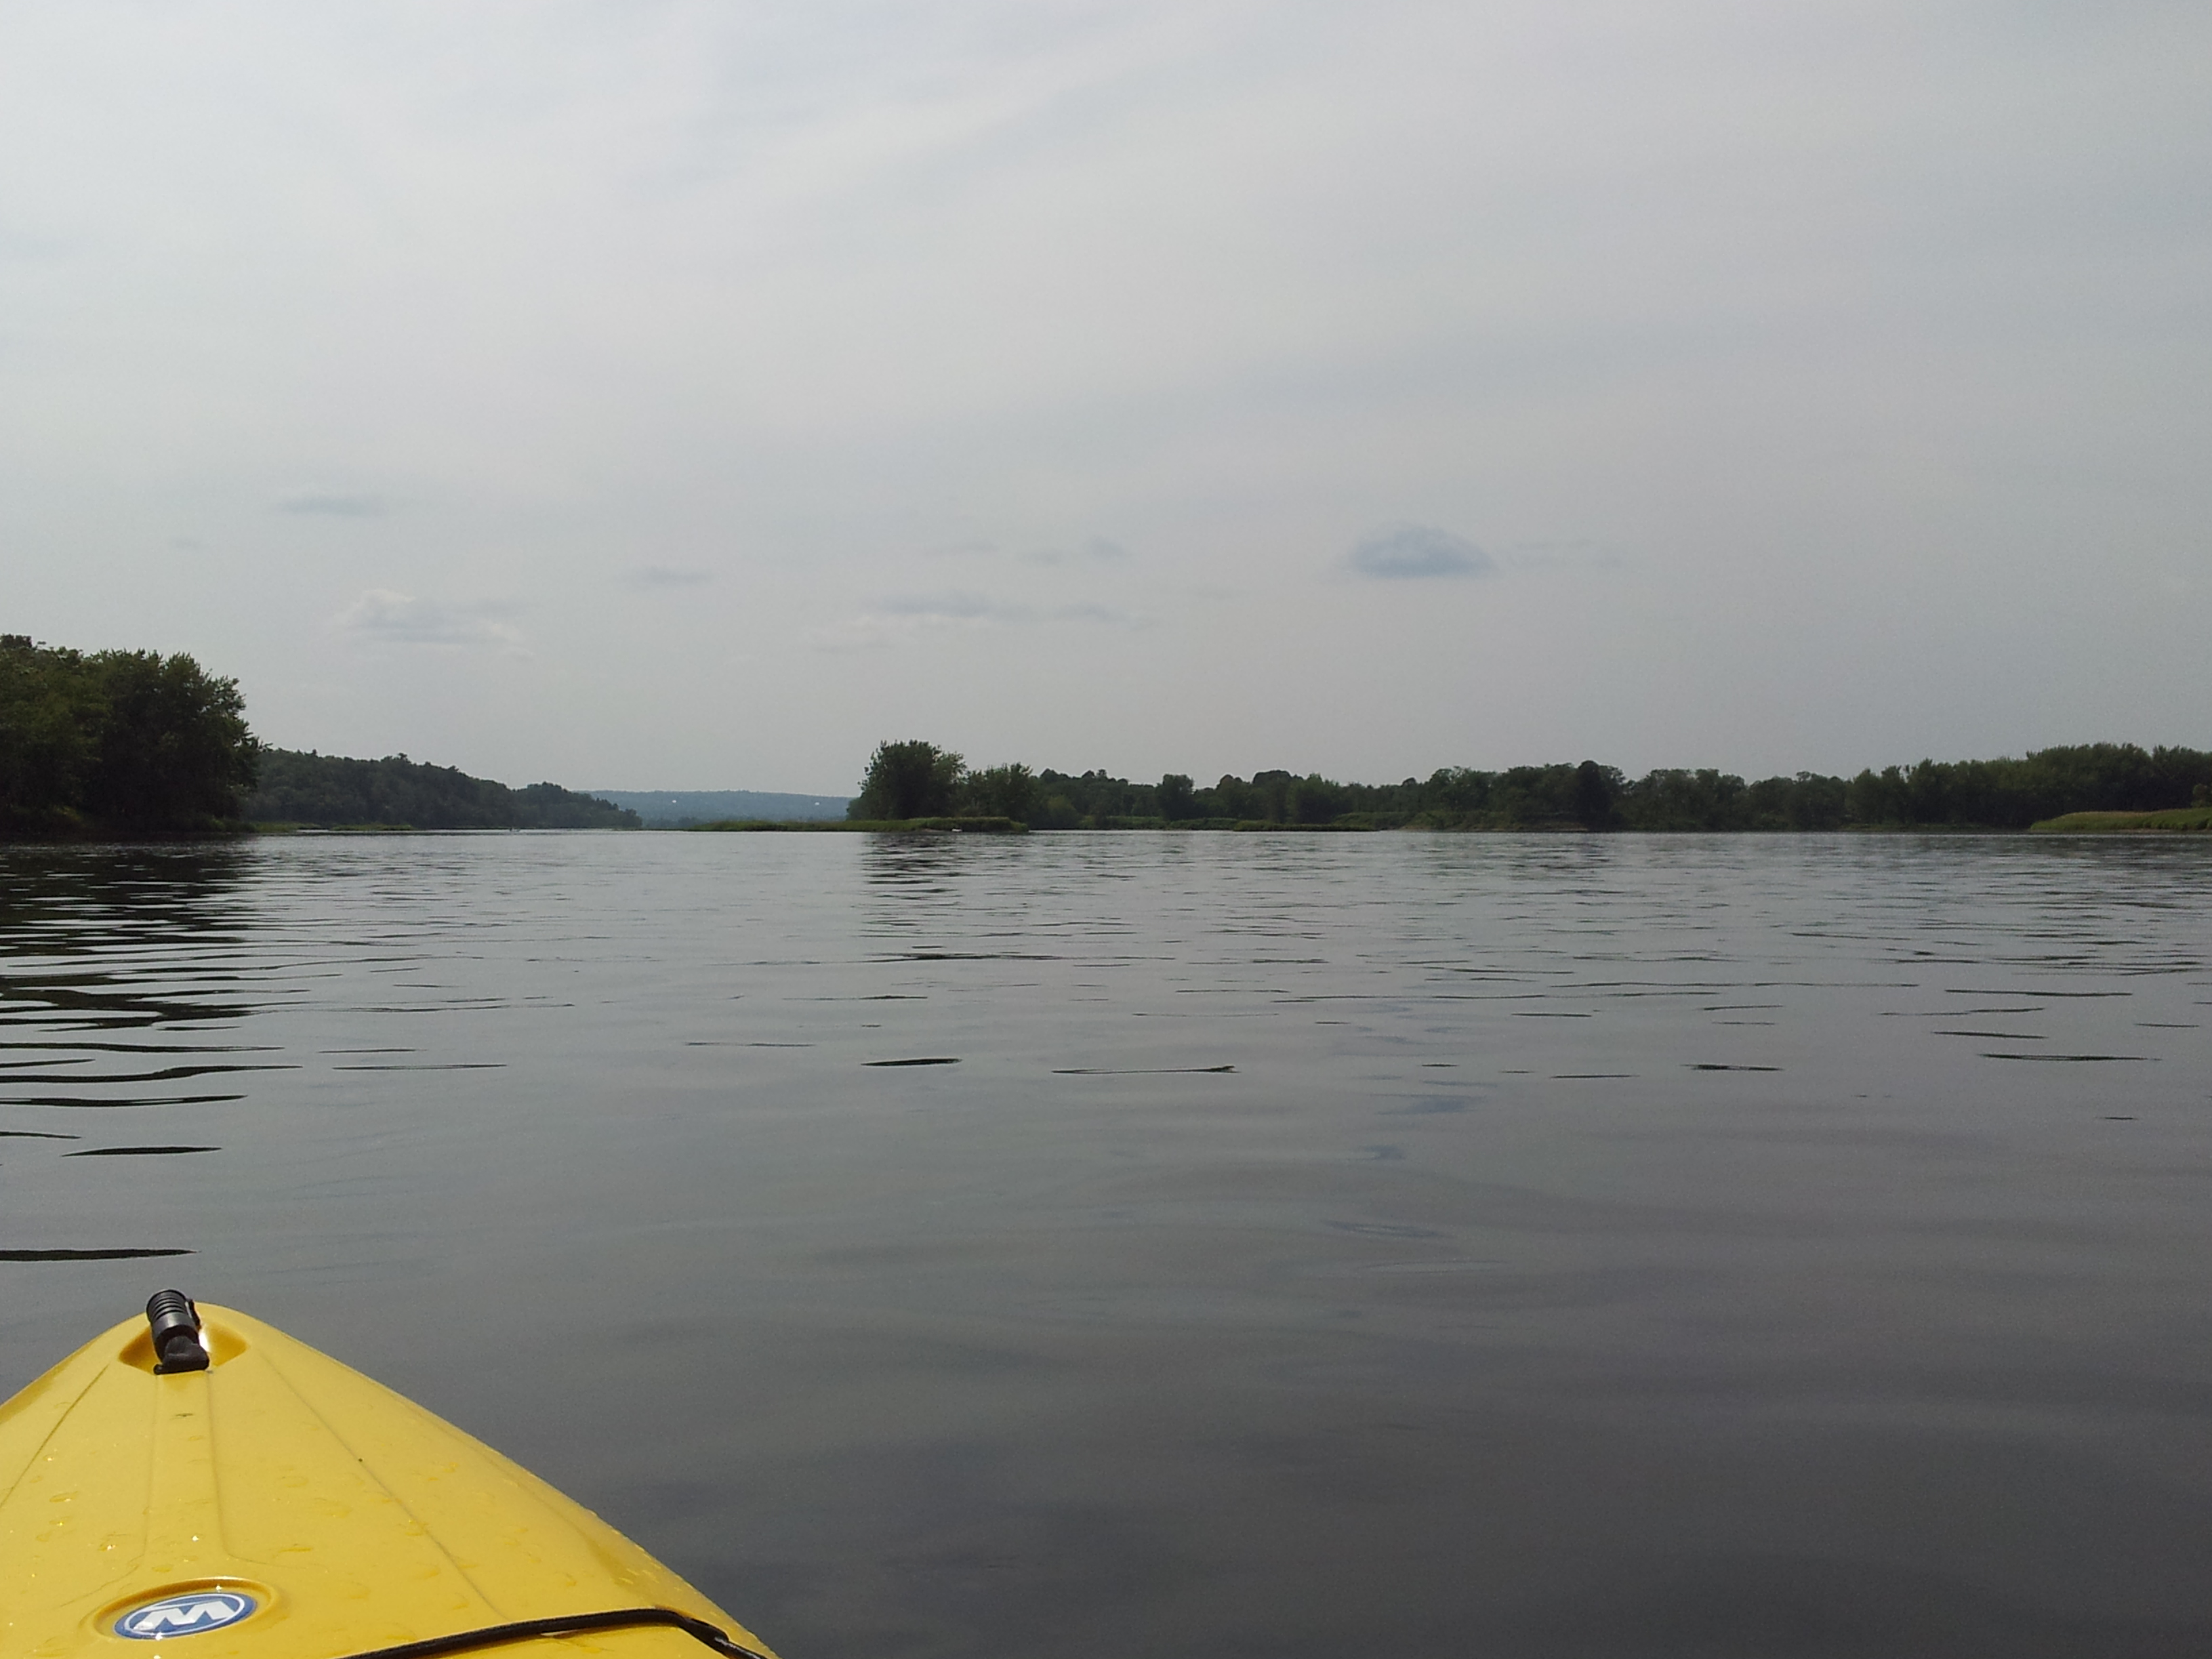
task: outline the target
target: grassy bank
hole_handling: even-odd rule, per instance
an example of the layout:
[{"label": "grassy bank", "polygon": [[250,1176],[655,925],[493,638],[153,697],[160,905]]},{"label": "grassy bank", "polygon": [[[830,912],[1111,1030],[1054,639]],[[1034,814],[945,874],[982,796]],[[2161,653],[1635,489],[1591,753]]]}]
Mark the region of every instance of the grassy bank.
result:
[{"label": "grassy bank", "polygon": [[2182,833],[2212,831],[2212,806],[2194,806],[2156,811],[2085,811],[2068,814],[2033,823],[2030,833],[2069,834]]}]

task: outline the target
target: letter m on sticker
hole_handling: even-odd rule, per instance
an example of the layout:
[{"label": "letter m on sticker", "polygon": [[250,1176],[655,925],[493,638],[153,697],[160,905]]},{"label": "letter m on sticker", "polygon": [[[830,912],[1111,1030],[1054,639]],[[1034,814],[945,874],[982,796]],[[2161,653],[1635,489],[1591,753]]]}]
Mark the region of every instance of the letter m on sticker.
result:
[{"label": "letter m on sticker", "polygon": [[147,1609],[130,1622],[133,1634],[155,1635],[167,1629],[185,1632],[226,1622],[236,1615],[237,1607],[225,1600],[211,1600],[171,1602]]}]

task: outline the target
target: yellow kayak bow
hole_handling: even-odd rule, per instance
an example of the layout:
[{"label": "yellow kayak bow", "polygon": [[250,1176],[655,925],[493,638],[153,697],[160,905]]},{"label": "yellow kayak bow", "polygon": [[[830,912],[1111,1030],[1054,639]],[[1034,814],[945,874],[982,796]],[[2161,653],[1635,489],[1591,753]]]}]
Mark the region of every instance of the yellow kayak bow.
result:
[{"label": "yellow kayak bow", "polygon": [[15,1659],[413,1659],[565,1641],[568,1650],[634,1659],[774,1659],[763,1644],[666,1567],[568,1498],[466,1434],[346,1366],[256,1320],[164,1291],[147,1312],[96,1339],[0,1407],[0,1652]]}]

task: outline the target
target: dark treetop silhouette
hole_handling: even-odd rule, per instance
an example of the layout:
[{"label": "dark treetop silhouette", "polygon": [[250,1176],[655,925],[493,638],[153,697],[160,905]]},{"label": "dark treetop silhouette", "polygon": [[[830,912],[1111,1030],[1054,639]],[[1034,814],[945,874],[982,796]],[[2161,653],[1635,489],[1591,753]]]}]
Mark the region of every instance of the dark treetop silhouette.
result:
[{"label": "dark treetop silhouette", "polygon": [[2212,755],[2190,749],[2100,744],[2045,749],[2019,758],[1895,766],[1847,779],[1805,772],[1753,781],[1714,769],[1660,769],[1635,780],[1592,760],[1486,771],[1454,767],[1386,786],[1346,783],[1278,769],[1222,777],[1207,787],[1171,773],[1155,783],[1138,783],[1097,770],[1073,775],[1015,763],[973,772],[959,755],[919,739],[879,744],[848,816],[857,820],[1004,816],[1036,829],[1274,826],[1319,828],[1565,829],[1662,831],[1798,831],[1887,827],[2020,829],[2073,811],[2155,811],[2202,804],[2212,794]]},{"label": "dark treetop silhouette", "polygon": [[25,635],[0,635],[0,834],[167,833],[214,829],[238,817],[240,795],[255,781],[261,752],[244,720],[243,702],[234,680],[208,675],[190,655],[136,651],[80,652],[38,645]]}]

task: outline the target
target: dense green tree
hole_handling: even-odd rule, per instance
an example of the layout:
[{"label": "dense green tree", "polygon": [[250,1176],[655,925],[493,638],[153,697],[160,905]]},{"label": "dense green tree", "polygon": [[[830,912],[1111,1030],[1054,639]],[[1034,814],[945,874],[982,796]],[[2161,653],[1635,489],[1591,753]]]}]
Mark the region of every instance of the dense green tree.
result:
[{"label": "dense green tree", "polygon": [[[1928,761],[1846,779],[1805,772],[1753,781],[1712,769],[1659,769],[1633,781],[1599,762],[1516,767],[1499,772],[1444,767],[1429,776],[1371,787],[1275,769],[1244,779],[1230,773],[1202,789],[1179,774],[1143,785],[1095,769],[1077,774],[1007,767],[968,776],[957,793],[957,810],[1025,818],[1031,828],[1121,828],[1179,824],[1278,823],[1304,827],[1680,831],[1832,831],[1847,827],[1927,824],[2014,829],[2075,810],[2154,810],[2212,797],[2212,756],[2191,750],[2097,744],[2039,750],[2023,758],[1951,763]],[[949,759],[928,744],[884,745],[878,758],[904,750],[916,772]],[[1027,780],[1026,811],[1017,811],[996,778]],[[854,817],[884,816],[864,797]]]},{"label": "dense green tree", "polygon": [[1421,803],[1416,810],[1443,817],[1467,818],[1487,810],[1493,778],[1492,774],[1463,768],[1443,768],[1435,772],[1425,785],[1413,792]]},{"label": "dense green tree", "polygon": [[1323,779],[1317,773],[1291,781],[1284,793],[1282,810],[1285,821],[1307,824],[1327,824],[1334,822],[1352,810],[1352,793],[1345,787]]},{"label": "dense green tree", "polygon": [[1732,830],[1751,828],[1749,792],[1742,778],[1712,769],[1663,769],[1653,771],[1626,788],[1620,810],[1626,827],[1649,831]]},{"label": "dense green tree", "polygon": [[373,759],[322,755],[315,752],[271,750],[265,758],[261,785],[247,805],[256,820],[322,826],[382,823],[441,830],[501,829],[515,826],[510,793],[502,784],[472,776],[456,769],[415,762],[404,754]]},{"label": "dense green tree", "polygon": [[1234,775],[1223,775],[1210,789],[1201,792],[1200,799],[1206,817],[1234,821],[1255,818],[1261,810],[1249,786]]},{"label": "dense green tree", "polygon": [[1575,822],[1576,768],[1566,764],[1512,767],[1497,777],[1491,788],[1490,817],[1499,828],[1541,828],[1563,826]]},{"label": "dense green tree", "polygon": [[1764,830],[1817,831],[1838,830],[1845,821],[1848,785],[1841,779],[1801,772],[1793,778],[1774,777],[1756,781],[1747,787],[1746,799],[1750,816],[1749,828]]},{"label": "dense green tree", "polygon": [[[1102,769],[1071,775],[1046,768],[1037,775],[1039,798],[1048,804],[1055,799],[1065,800],[1074,817],[1073,825],[1048,827],[1139,827],[1160,822],[1158,787],[1113,777]],[[1048,827],[1041,816],[1046,809],[1033,810],[1029,820],[1032,827]]]},{"label": "dense green tree", "polygon": [[274,750],[265,752],[260,787],[247,802],[247,812],[257,821],[323,826],[388,823],[424,830],[550,829],[640,829],[639,816],[605,800],[543,782],[516,789],[453,769],[415,762],[402,755],[371,760]]},{"label": "dense green tree", "polygon": [[955,809],[964,764],[962,756],[921,740],[879,743],[868,765],[860,793],[848,807],[848,817],[861,820],[900,820],[951,815]]},{"label": "dense green tree", "polygon": [[2188,805],[2199,785],[2212,785],[2212,755],[2184,748],[2143,749],[2133,744],[2098,744],[2049,748],[2016,758],[1947,763],[1925,760],[1910,768],[1863,771],[1847,785],[1847,820],[1869,825],[1940,825],[2021,828],[2039,820],[2077,811],[2156,811]]},{"label": "dense green tree", "polygon": [[46,817],[81,808],[82,783],[94,751],[106,709],[93,671],[78,652],[39,647],[26,635],[0,636],[0,827],[28,827]]},{"label": "dense green tree", "polygon": [[1573,794],[1573,816],[1584,830],[1597,830],[1611,828],[1614,819],[1614,803],[1622,781],[1617,770],[1587,759],[1577,768]]},{"label": "dense green tree", "polygon": [[546,781],[511,791],[516,829],[641,829],[643,822],[637,813],[605,799],[576,792]]},{"label": "dense green tree", "polygon": [[1250,786],[1251,817],[1272,823],[1295,821],[1289,811],[1292,788],[1298,780],[1286,769],[1272,769],[1254,774]]},{"label": "dense green tree", "polygon": [[0,828],[33,832],[162,832],[204,829],[237,817],[240,794],[255,782],[261,752],[244,719],[243,700],[234,680],[208,675],[190,655],[116,650],[93,654],[40,647],[25,636],[0,636]]},{"label": "dense green tree", "polygon": [[1026,822],[1036,801],[1039,781],[1025,764],[1015,763],[968,774],[961,807],[978,816],[1004,817]]},{"label": "dense green tree", "polygon": [[243,698],[234,679],[208,676],[188,654],[163,657],[150,652],[110,652],[95,658],[106,711],[82,789],[85,810],[98,823],[137,829],[181,830],[238,817],[240,794],[253,786],[258,769],[258,746],[245,723]]}]

